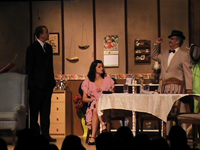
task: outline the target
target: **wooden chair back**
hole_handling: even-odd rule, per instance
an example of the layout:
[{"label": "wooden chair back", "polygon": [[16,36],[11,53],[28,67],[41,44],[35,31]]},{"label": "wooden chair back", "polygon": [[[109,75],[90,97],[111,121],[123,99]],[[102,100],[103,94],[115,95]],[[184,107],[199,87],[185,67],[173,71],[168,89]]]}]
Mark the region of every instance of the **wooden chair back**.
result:
[{"label": "wooden chair back", "polygon": [[[161,93],[164,94],[179,94],[183,93],[184,87],[184,81],[182,81],[178,79],[173,77],[174,78],[169,78],[165,80],[162,81],[161,88]],[[179,99],[178,101],[176,101],[172,107],[172,108],[167,118],[168,121],[175,121],[175,124],[178,125],[178,116],[180,113],[180,107],[181,103]],[[163,123],[163,137],[166,137],[166,123]]]},{"label": "wooden chair back", "polygon": [[[165,80],[162,81],[161,92],[161,93],[170,94],[179,94],[183,93],[184,83],[185,82],[178,79],[173,77],[174,78],[169,78]],[[170,115],[178,115],[180,112],[180,100],[176,101],[178,102],[175,102],[173,106],[170,114],[168,115],[172,114]]]},{"label": "wooden chair back", "polygon": [[167,79],[162,81],[161,88],[161,93],[172,94],[179,94],[183,93],[184,83],[184,81],[182,81],[176,78],[172,77],[173,78],[169,78]]}]

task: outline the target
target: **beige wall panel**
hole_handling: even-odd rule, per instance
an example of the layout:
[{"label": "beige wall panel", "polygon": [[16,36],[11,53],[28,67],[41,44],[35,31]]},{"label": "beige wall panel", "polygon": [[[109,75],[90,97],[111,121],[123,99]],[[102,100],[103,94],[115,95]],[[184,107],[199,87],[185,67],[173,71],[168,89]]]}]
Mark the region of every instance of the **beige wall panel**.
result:
[{"label": "beige wall panel", "polygon": [[186,38],[182,46],[182,49],[187,50],[185,46],[189,46],[189,29],[188,24],[189,26],[188,17],[188,0],[161,0],[160,6],[161,14],[161,36],[164,36],[164,40],[161,46],[161,51],[167,50],[169,49],[168,42],[168,36],[171,34],[172,30],[179,30],[183,32]]},{"label": "beige wall panel", "polygon": [[[64,1],[64,29],[65,47],[65,74],[87,74],[89,67],[91,63],[94,59],[93,40],[93,15],[92,0],[89,0],[85,1]],[[78,45],[81,44],[82,34],[83,24],[84,18],[85,20],[85,24],[87,33],[89,48],[85,50],[78,49]],[[66,58],[67,57],[72,57],[75,55],[79,57],[79,61],[77,62],[69,62]],[[71,56],[69,56],[69,55],[71,51]],[[72,43],[71,39],[73,39]],[[85,37],[84,40],[86,39]]]},{"label": "beige wall panel", "polygon": [[25,55],[27,47],[30,43],[30,34],[29,30],[30,25],[29,8],[29,2],[7,2],[3,1],[5,2],[0,2],[0,46],[1,44],[0,53],[0,68],[12,61],[15,55],[17,54],[18,56],[15,62],[17,64],[9,71],[21,73],[25,73]]},{"label": "beige wall panel", "polygon": [[193,36],[190,36],[190,40],[191,44],[194,43],[198,45],[200,45],[200,27],[199,29],[200,25],[200,10],[199,12],[200,5],[200,1],[194,0],[190,0],[191,4],[190,5],[190,27],[191,33],[189,34]]},{"label": "beige wall panel", "polygon": [[128,0],[127,8],[128,12],[128,16],[127,20],[128,24],[128,73],[148,73],[152,72],[151,67],[153,65],[154,61],[151,60],[151,63],[135,63],[134,46],[135,48],[135,39],[146,39],[151,40],[151,46],[153,42],[154,42],[158,35],[158,27],[157,8],[157,0]]},{"label": "beige wall panel", "polygon": [[190,0],[190,21],[189,19],[190,23],[190,31],[192,32],[189,34],[193,36],[190,36],[190,40],[191,44],[194,43],[198,45],[200,45],[200,27],[199,29],[200,25],[200,1],[198,0]]},{"label": "beige wall panel", "polygon": [[103,39],[105,35],[118,35],[119,37],[119,67],[117,68],[106,68],[106,72],[109,73],[113,74],[116,73],[125,73],[125,32],[124,10],[124,1],[120,0],[97,0],[96,3],[96,48],[97,50],[96,55],[97,59],[103,60],[104,59],[103,54],[104,47],[103,46]]},{"label": "beige wall panel", "polygon": [[[61,22],[61,2],[59,1],[33,1],[32,4],[32,15],[33,29],[32,28],[33,36],[34,37],[34,31],[36,27],[40,25],[46,25],[50,33],[53,32],[58,32],[59,34],[59,44],[60,54],[58,55],[53,55],[54,63],[54,73],[57,74],[62,74],[62,35]],[[32,39],[34,40],[34,38]]]}]

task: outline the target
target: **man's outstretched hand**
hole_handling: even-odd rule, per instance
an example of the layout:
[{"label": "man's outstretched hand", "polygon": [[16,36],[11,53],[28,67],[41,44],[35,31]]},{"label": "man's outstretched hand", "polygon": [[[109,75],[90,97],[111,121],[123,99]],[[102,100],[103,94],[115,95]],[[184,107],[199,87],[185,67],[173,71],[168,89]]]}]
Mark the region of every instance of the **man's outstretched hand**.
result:
[{"label": "man's outstretched hand", "polygon": [[162,37],[160,37],[156,39],[156,44],[159,44],[163,42],[164,36]]}]

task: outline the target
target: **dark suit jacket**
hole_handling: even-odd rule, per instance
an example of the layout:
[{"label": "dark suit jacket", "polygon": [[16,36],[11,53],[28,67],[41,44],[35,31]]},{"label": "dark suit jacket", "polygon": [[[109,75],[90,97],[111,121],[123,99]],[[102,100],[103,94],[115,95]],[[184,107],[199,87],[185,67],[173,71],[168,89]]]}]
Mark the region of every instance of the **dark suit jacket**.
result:
[{"label": "dark suit jacket", "polygon": [[52,90],[55,86],[55,82],[53,68],[53,52],[52,47],[50,44],[46,43],[46,54],[44,51],[42,47],[38,41],[36,41],[28,47],[26,53],[26,64],[25,69],[26,67],[26,73],[28,76],[28,86],[29,90],[36,90],[45,91]]}]

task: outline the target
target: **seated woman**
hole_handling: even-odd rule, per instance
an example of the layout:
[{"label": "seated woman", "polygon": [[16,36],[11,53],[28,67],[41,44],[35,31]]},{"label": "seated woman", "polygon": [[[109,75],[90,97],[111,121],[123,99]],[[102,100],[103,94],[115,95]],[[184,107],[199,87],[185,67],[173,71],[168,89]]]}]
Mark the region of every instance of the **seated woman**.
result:
[{"label": "seated woman", "polygon": [[86,113],[86,122],[88,126],[88,128],[92,130],[92,133],[88,144],[91,145],[95,145],[95,138],[97,133],[99,122],[101,123],[102,127],[102,132],[103,132],[107,131],[105,122],[103,121],[102,117],[98,116],[97,112],[98,100],[103,91],[109,91],[113,92],[114,90],[114,80],[109,77],[107,77],[105,72],[103,62],[100,60],[96,60],[91,63],[89,71],[87,77],[88,75],[88,78],[84,80],[81,87],[83,91],[83,101],[88,103],[88,107]]}]

